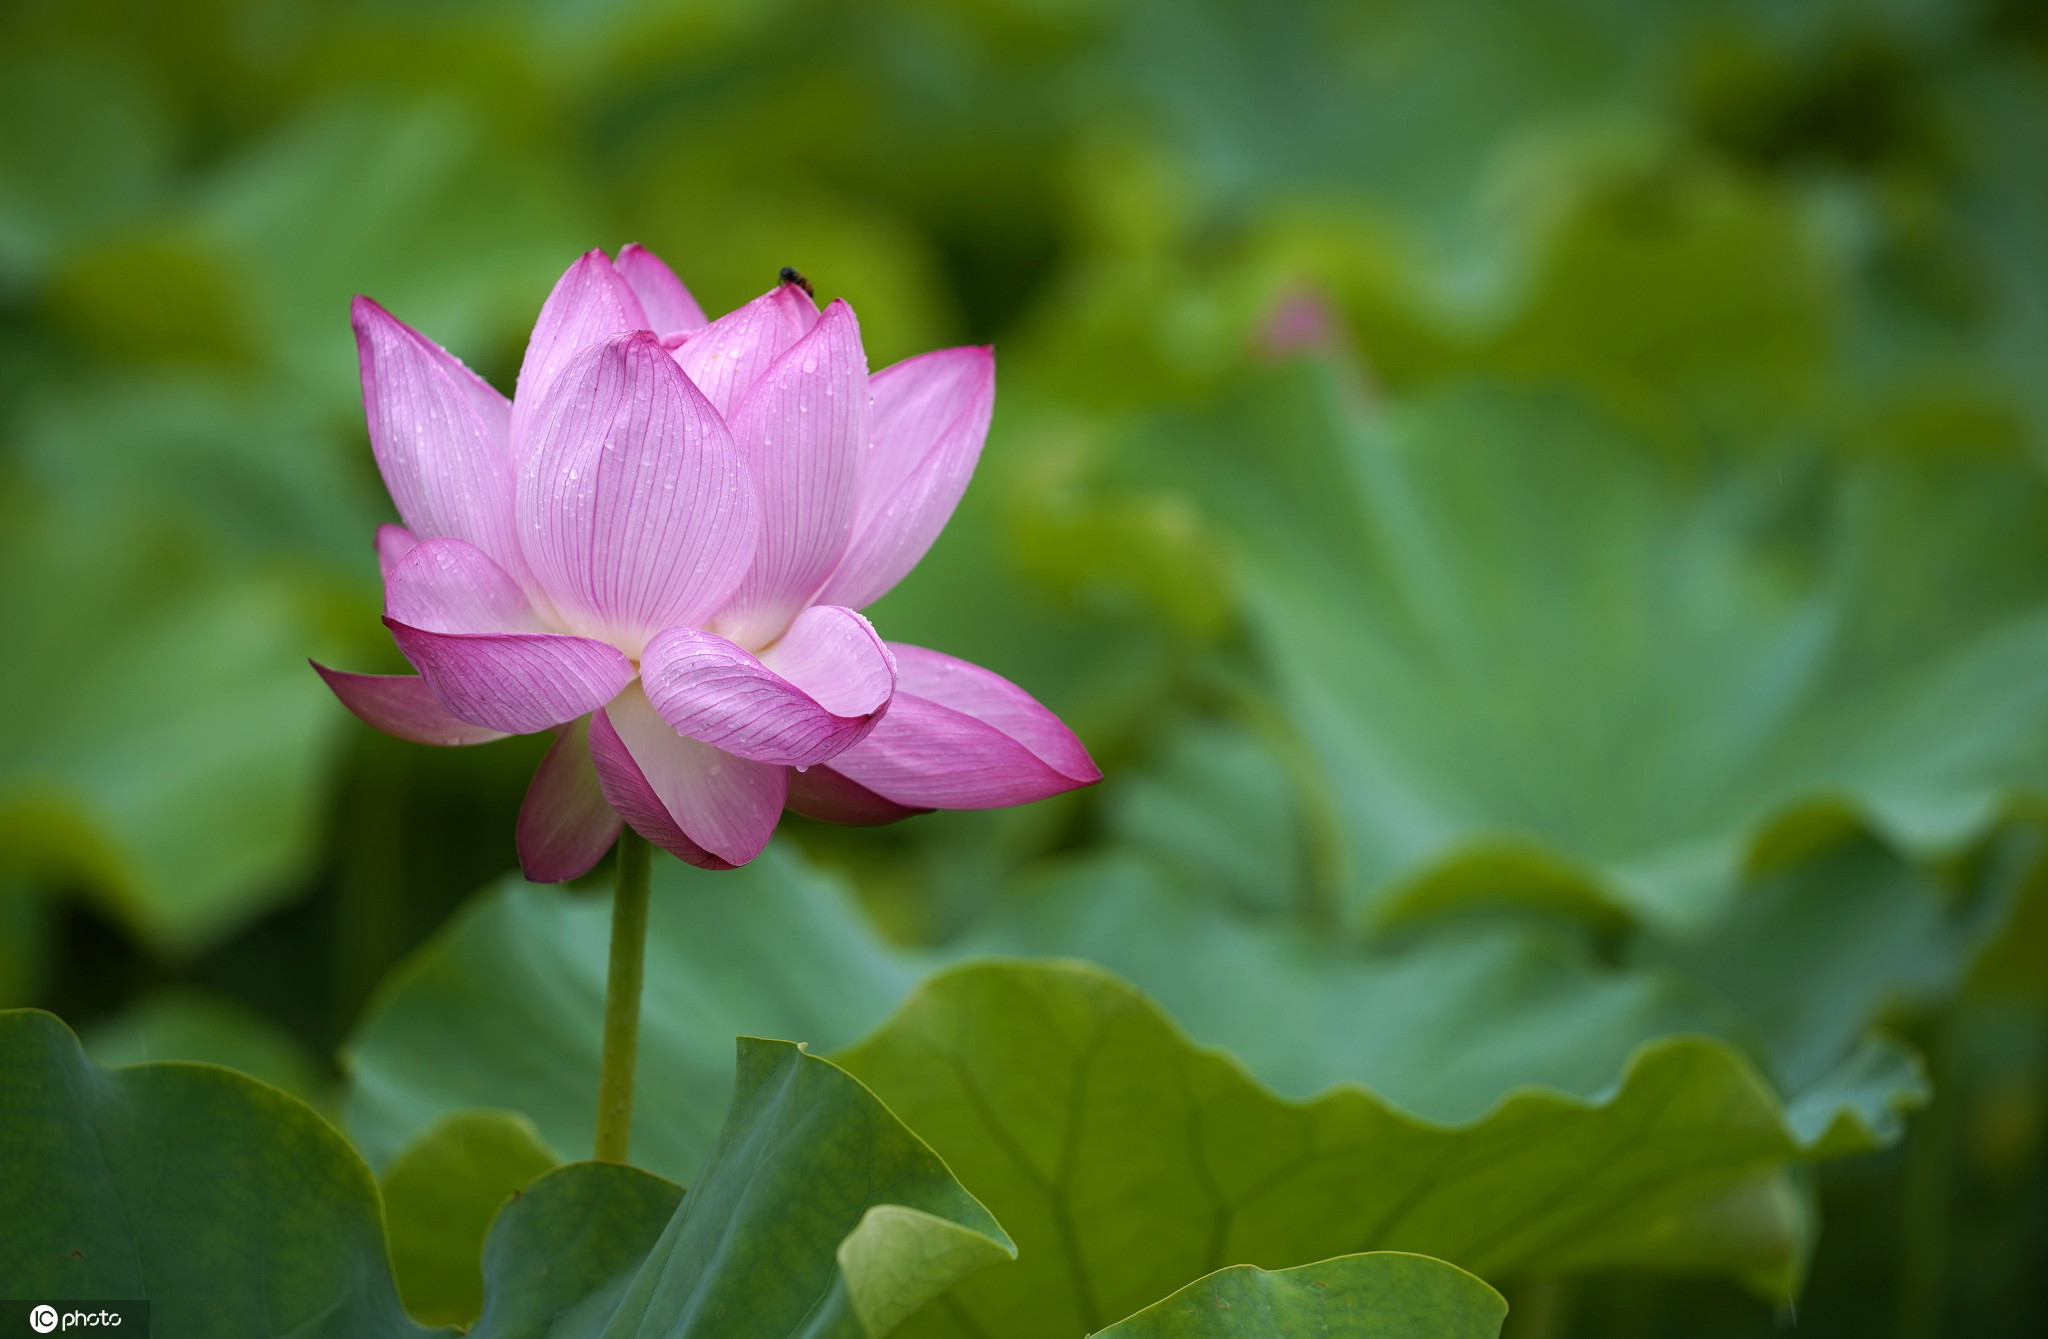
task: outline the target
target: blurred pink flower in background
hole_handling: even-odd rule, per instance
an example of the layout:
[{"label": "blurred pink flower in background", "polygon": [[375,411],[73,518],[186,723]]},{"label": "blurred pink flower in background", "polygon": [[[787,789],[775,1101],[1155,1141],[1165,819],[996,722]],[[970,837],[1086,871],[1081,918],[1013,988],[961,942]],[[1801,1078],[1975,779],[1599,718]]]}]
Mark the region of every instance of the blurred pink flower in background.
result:
[{"label": "blurred pink flower in background", "polygon": [[386,624],[418,675],[360,675],[315,666],[349,710],[386,733],[427,744],[464,745],[553,728],[558,738],[534,777],[517,823],[517,847],[528,878],[553,882],[585,873],[615,841],[622,821],[687,862],[715,870],[744,865],[764,848],[784,808],[836,823],[877,823],[936,808],[992,808],[1028,802],[1094,782],[1101,775],[1072,731],[1022,690],[990,671],[925,648],[884,642],[858,610],[886,594],[927,552],[961,496],[982,448],[993,404],[994,360],[987,347],[937,350],[869,374],[854,312],[843,300],[818,311],[806,289],[791,281],[711,323],[667,265],[635,244],[613,261],[593,250],[570,267],[542,308],[509,401],[450,354],[363,297],[354,306],[371,445],[403,526],[385,525],[376,539],[386,587]]}]

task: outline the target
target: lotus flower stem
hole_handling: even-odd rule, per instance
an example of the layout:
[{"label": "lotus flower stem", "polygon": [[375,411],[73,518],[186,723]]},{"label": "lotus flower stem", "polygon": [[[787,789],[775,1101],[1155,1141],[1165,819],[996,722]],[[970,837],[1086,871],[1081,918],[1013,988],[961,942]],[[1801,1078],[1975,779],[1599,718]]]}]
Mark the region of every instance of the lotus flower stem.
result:
[{"label": "lotus flower stem", "polygon": [[594,1155],[598,1161],[628,1162],[650,891],[651,847],[630,826],[621,830],[616,849],[616,873],[605,1006]]}]

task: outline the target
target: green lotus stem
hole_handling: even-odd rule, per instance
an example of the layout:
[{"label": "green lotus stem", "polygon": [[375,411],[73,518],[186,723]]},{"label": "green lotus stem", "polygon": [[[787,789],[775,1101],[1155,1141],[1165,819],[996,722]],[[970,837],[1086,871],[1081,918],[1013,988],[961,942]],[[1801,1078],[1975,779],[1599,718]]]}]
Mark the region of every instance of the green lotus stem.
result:
[{"label": "green lotus stem", "polygon": [[598,1161],[628,1162],[650,891],[651,847],[629,826],[623,829],[616,845],[616,872],[605,1005],[594,1156]]}]

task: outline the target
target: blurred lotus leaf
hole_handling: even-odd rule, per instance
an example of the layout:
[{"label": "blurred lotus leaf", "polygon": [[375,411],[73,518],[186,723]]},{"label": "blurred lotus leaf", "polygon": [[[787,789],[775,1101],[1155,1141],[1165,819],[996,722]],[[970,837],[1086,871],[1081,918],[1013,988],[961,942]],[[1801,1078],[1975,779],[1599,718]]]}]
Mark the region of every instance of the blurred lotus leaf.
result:
[{"label": "blurred lotus leaf", "polygon": [[160,92],[141,65],[104,50],[38,50],[12,46],[0,68],[0,293],[28,289],[61,250],[118,226],[145,210],[168,181],[174,138]]},{"label": "blurred lotus leaf", "polygon": [[87,1028],[80,1040],[95,1063],[110,1068],[168,1060],[205,1062],[239,1071],[321,1108],[333,1098],[332,1081],[301,1041],[271,1019],[229,998],[184,990],[168,990],[147,996],[118,1014]]},{"label": "blurred lotus leaf", "polygon": [[1728,905],[1746,854],[1770,820],[1792,807],[1839,798],[1887,839],[1916,854],[1954,851],[1988,825],[2007,795],[2043,784],[2048,682],[2034,670],[2048,651],[2048,489],[2029,471],[2003,463],[1724,459],[1663,452],[1569,398],[1475,389],[1392,410],[1366,406],[1340,369],[1298,363],[1234,397],[1222,412],[1156,427],[1145,459],[1177,473],[1237,539],[1245,613],[1292,722],[1329,787],[1349,869],[1345,900],[1354,913],[1380,917],[1476,850],[1514,846],[1586,871],[1588,894],[1668,929],[1702,926]]},{"label": "blurred lotus leaf", "polygon": [[482,1252],[487,1233],[503,1206],[562,1160],[544,1144],[530,1122],[516,1113],[483,1109],[452,1112],[438,1120],[396,1156],[380,1178],[394,1278],[409,1313],[424,1323],[469,1326],[483,1307]]},{"label": "blurred lotus leaf", "polygon": [[1501,921],[1451,925],[1390,949],[1362,951],[1293,920],[1235,912],[1180,893],[1171,874],[1135,852],[1111,852],[1053,867],[1029,882],[957,946],[961,952],[1069,956],[1097,962],[1148,992],[1195,1040],[1230,1050],[1263,1082],[1292,1097],[1307,1098],[1339,1083],[1355,1083],[1417,1115],[1450,1125],[1478,1119],[1507,1092],[1533,1085],[1591,1098],[1609,1087],[1636,1047],[1674,1033],[1739,1033],[1734,1014],[1675,971],[1605,967],[1569,929]]},{"label": "blurred lotus leaf", "polygon": [[[1126,778],[1114,809],[1116,846],[1043,866],[953,948],[1070,955],[1102,963],[1149,991],[1199,1040],[1234,1050],[1265,1081],[1297,1097],[1349,1079],[1436,1120],[1465,1119],[1513,1084],[1537,1082],[1582,1094],[1595,1092],[1637,1042],[1669,1032],[1713,1032],[1741,1045],[1787,1094],[1800,1094],[1850,1057],[1874,1021],[1925,1016],[1969,974],[2023,957],[2044,878],[2041,817],[2025,808],[2006,816],[1956,858],[1928,866],[1884,845],[1846,807],[1827,805],[1785,813],[1761,833],[1739,890],[1719,919],[1687,934],[1664,935],[1615,917],[1610,906],[1583,896],[1575,870],[1505,853],[1467,858],[1399,905],[1400,922],[1362,948],[1330,928],[1317,872],[1316,827],[1291,809],[1289,768],[1249,729],[1198,720],[1150,770]],[[1401,1029],[1341,1031],[1332,1019],[1401,1016]],[[1224,980],[1264,983],[1242,993],[1213,990]]]},{"label": "blurred lotus leaf", "polygon": [[1352,1339],[1395,1339],[1424,1333],[1444,1339],[1493,1339],[1507,1308],[1497,1293],[1469,1274],[1429,1258],[1389,1251],[1346,1256],[1284,1270],[1268,1271],[1244,1264],[1217,1271],[1099,1333],[1103,1339],[1247,1339],[1306,1331],[1341,1334]]},{"label": "blurred lotus leaf", "polygon": [[9,537],[8,549],[37,544],[38,581],[7,584],[0,615],[37,654],[8,658],[4,672],[6,696],[35,708],[7,714],[0,784],[0,848],[17,871],[84,881],[145,941],[174,952],[189,952],[239,924],[287,891],[285,881],[308,852],[328,744],[337,720],[304,679],[303,656],[319,639],[309,626],[306,584],[261,570],[177,580],[192,556],[178,542],[153,543],[134,535],[96,542],[74,531],[60,538],[22,530]]}]

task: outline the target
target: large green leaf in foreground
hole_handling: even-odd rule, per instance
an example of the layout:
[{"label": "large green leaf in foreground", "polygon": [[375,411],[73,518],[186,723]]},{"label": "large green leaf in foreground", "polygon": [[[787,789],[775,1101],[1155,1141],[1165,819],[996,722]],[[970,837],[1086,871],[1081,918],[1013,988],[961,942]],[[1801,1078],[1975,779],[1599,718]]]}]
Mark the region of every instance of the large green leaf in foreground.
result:
[{"label": "large green leaf in foreground", "polygon": [[[1606,1087],[1635,1046],[1677,1031],[1714,1033],[1741,1044],[1789,1096],[1826,1090],[1888,1008],[1938,997],[2003,929],[2025,878],[2038,867],[2041,834],[2031,824],[2013,821],[1995,830],[1954,877],[1941,881],[1856,830],[1774,863],[1745,883],[1729,912],[1705,933],[1669,941],[1644,931],[1615,935],[1519,915],[1460,918],[1402,935],[1399,947],[1359,948],[1288,918],[1241,915],[1178,892],[1154,859],[1115,849],[1062,864],[1026,886],[968,941],[983,952],[1078,955],[1117,971],[1157,999],[1196,1040],[1233,1050],[1260,1079],[1290,1096],[1309,1096],[1334,1083],[1354,1081],[1417,1114],[1447,1123],[1472,1119],[1516,1085],[1539,1084],[1584,1096]],[[1609,966],[1589,947],[1588,937],[1605,938],[1632,966]]]},{"label": "large green leaf in foreground", "polygon": [[[584,1197],[583,1182],[619,1173],[593,1165],[561,1169],[505,1215],[487,1248],[487,1304],[476,1332],[481,1339],[587,1336],[746,1339],[792,1336],[879,1336],[959,1277],[1015,1253],[1003,1231],[927,1147],[845,1072],[789,1043],[742,1039],[734,1104],[702,1174],[657,1235],[632,1260],[624,1229],[602,1251],[590,1252],[588,1219],[547,1210]],[[643,1180],[622,1209],[597,1220],[609,1234],[621,1211],[644,1227],[653,1221]],[[559,1262],[570,1249],[589,1253],[569,1270]],[[601,1305],[584,1300],[603,1284]]]},{"label": "large green leaf in foreground", "polygon": [[1584,868],[1595,891],[1664,926],[1699,926],[1725,905],[1759,831],[1792,805],[1839,799],[1909,851],[1947,847],[1978,831],[2007,792],[2048,782],[2048,486],[2022,465],[1989,460],[1788,462],[1787,455],[1717,457],[1637,434],[1575,401],[1527,394],[1469,392],[1396,408],[1364,405],[1340,370],[1299,364],[1245,391],[1221,411],[1162,426],[1147,468],[1182,480],[1233,535],[1242,558],[1243,606],[1292,719],[1333,797],[1354,906],[1373,912],[1475,860],[1524,867],[1532,880]]},{"label": "large green leaf in foreground", "polygon": [[[735,1100],[693,1194],[634,1168],[581,1163],[550,1172],[499,1221],[488,1244],[484,1314],[477,1333],[494,1336],[697,1335],[876,1339],[960,1277],[1015,1252],[1002,1230],[929,1149],[851,1076],[791,1043],[742,1039]],[[404,1314],[388,1268],[377,1191],[366,1166],[344,1140],[300,1100],[221,1067],[174,1062],[110,1071],[94,1066],[62,1023],[48,1014],[14,1010],[0,1021],[0,1263],[0,1280],[28,1295],[85,1300],[150,1299],[161,1336],[290,1335],[361,1339],[426,1334]]]},{"label": "large green leaf in foreground", "polygon": [[87,1300],[150,1300],[159,1336],[294,1335],[365,1339],[422,1334],[403,1312],[387,1268],[377,1190],[368,1170],[340,1135],[301,1101],[235,1072],[208,1065],[171,1062],[106,1072],[92,1063],[60,1020],[41,1012],[0,1013],[0,1237],[0,1278],[14,1295]]},{"label": "large green leaf in foreground", "polygon": [[1015,1235],[1021,1261],[965,1281],[919,1321],[921,1334],[957,1333],[970,1321],[991,1337],[1089,1333],[1172,1289],[1177,1282],[1236,1262],[1281,1268],[1351,1252],[1393,1249],[1433,1255],[1493,1280],[1619,1267],[1733,1272],[1762,1287],[1789,1291],[1797,1274],[1806,1226],[1775,1171],[1813,1152],[1873,1147],[1911,1067],[1898,1052],[1868,1054],[1871,1084],[1790,1118],[1755,1069],[1725,1042],[1675,1037],[1643,1046],[1610,1092],[1589,1100],[1534,1089],[1510,1094],[1478,1121],[1451,1127],[1411,1117],[1357,1086],[1338,1087],[1309,1102],[1289,1102],[1256,1083],[1230,1056],[1193,1046],[1155,1005],[1123,982],[1088,964],[985,960],[934,976],[883,1029],[839,1059],[920,1132]]}]

